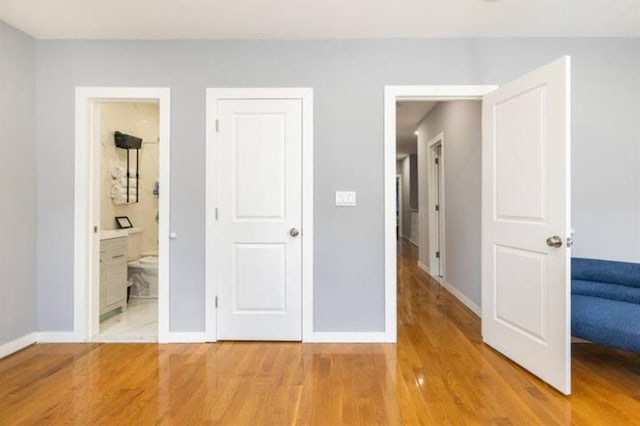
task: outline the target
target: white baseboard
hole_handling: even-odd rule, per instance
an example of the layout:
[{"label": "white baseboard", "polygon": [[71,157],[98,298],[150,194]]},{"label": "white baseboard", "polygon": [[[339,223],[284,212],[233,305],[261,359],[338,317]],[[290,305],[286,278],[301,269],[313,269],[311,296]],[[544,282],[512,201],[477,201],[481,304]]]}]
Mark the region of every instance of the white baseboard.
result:
[{"label": "white baseboard", "polygon": [[206,342],[211,341],[208,337],[206,332],[169,332],[159,340],[159,343],[202,343]]},{"label": "white baseboard", "polygon": [[313,332],[311,336],[304,338],[304,343],[381,343],[388,342],[386,338],[385,332]]},{"label": "white baseboard", "polygon": [[412,244],[417,247],[418,247],[418,244],[411,239],[410,236],[402,236],[403,239],[408,242]]},{"label": "white baseboard", "polygon": [[[201,343],[211,340],[206,338],[206,332],[170,332],[158,339],[158,343]],[[37,342],[40,343],[78,343],[85,341],[77,337],[74,332],[39,332]],[[134,338],[124,338],[120,339],[102,338],[99,337],[91,341],[101,343],[148,343],[155,342],[155,340],[140,339]]]},{"label": "white baseboard", "polygon": [[0,345],[0,358],[3,358],[12,354],[38,341],[38,332],[33,332],[26,335],[20,337],[13,340]]},{"label": "white baseboard", "polygon": [[430,271],[427,265],[422,262],[423,261],[418,260],[417,262],[417,266],[425,272],[430,275],[431,275]]},{"label": "white baseboard", "polygon": [[440,280],[440,285],[448,291],[455,297],[475,314],[481,318],[481,308],[470,299],[449,283],[443,280]]},{"label": "white baseboard", "polygon": [[[35,343],[79,343],[84,341],[78,339],[74,332],[34,332],[4,344],[0,345],[0,358],[5,357]],[[310,337],[305,339],[303,343],[382,343],[389,342],[386,336],[385,332],[314,332]],[[167,334],[161,343],[202,343],[211,341],[205,332],[174,332]],[[134,343],[146,343],[142,341],[123,341],[121,342]]]},{"label": "white baseboard", "polygon": [[155,337],[98,337],[91,338],[91,341],[86,343],[157,343],[158,339]]},{"label": "white baseboard", "polygon": [[428,267],[422,262],[418,260],[417,264],[419,268],[426,272],[428,274],[444,288],[455,297],[475,314],[481,318],[481,308],[470,299],[462,293],[456,288],[441,277],[436,277],[431,274]]},{"label": "white baseboard", "polygon": [[37,332],[38,337],[37,342],[40,343],[80,343],[84,342],[84,339],[79,338],[75,332]]}]

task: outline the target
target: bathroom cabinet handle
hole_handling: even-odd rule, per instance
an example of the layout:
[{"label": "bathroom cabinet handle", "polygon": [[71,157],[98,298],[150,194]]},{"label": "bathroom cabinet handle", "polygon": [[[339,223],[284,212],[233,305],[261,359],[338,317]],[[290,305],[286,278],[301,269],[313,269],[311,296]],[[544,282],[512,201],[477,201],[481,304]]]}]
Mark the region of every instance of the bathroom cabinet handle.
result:
[{"label": "bathroom cabinet handle", "polygon": [[115,259],[124,257],[124,254],[118,254],[120,255],[112,256],[112,259]]}]

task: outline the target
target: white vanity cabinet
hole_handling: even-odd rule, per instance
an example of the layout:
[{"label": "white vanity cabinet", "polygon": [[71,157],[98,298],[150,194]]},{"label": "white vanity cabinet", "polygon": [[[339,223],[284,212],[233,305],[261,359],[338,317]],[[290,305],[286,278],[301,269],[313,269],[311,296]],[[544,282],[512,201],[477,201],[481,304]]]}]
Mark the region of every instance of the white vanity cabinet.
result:
[{"label": "white vanity cabinet", "polygon": [[100,316],[120,307],[124,313],[127,306],[127,235],[113,238],[101,239],[100,246]]}]

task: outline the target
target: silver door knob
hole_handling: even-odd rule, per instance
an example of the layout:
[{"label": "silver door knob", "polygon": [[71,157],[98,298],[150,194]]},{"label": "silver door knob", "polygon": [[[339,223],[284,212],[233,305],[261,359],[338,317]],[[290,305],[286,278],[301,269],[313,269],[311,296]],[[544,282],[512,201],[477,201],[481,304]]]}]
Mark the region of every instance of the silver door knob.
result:
[{"label": "silver door knob", "polygon": [[547,237],[546,243],[548,246],[557,248],[562,246],[562,239],[561,237],[556,235],[557,236],[552,236],[548,238]]},{"label": "silver door knob", "polygon": [[291,228],[289,232],[290,236],[295,237],[297,237],[299,234],[299,230],[295,228]]}]

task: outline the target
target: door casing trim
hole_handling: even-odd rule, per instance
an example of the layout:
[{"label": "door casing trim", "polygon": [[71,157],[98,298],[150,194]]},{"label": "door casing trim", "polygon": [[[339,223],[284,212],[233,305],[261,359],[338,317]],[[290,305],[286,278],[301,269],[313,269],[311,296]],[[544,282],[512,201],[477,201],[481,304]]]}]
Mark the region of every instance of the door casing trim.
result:
[{"label": "door casing trim", "polygon": [[138,102],[153,101],[159,103],[159,182],[163,192],[159,199],[159,221],[158,230],[159,250],[158,273],[158,342],[163,343],[172,340],[169,328],[170,246],[169,242],[170,212],[170,104],[170,88],[134,87],[75,87],[75,146],[74,169],[74,299],[73,334],[75,341],[81,342],[92,340],[95,325],[91,321],[96,321],[96,283],[99,279],[99,273],[93,265],[99,253],[95,253],[92,247],[93,234],[92,229],[95,214],[99,209],[100,196],[93,193],[95,180],[99,177],[95,162],[99,157],[94,133],[95,121],[95,104],[101,102]]},{"label": "door casing trim", "polygon": [[[396,154],[396,102],[401,101],[433,101],[476,100],[481,99],[486,94],[496,89],[497,85],[439,85],[393,86],[389,85],[384,87],[384,200],[384,248],[385,270],[384,276],[385,284],[385,326],[384,333],[386,342],[397,342],[397,278],[396,274],[397,262],[397,252],[395,233],[395,196]],[[419,247],[423,247],[424,242],[418,241]]]},{"label": "door casing trim", "polygon": [[[429,239],[428,244],[429,260],[428,258],[429,269],[437,281],[446,282],[446,224],[445,177],[445,141],[444,132],[440,132],[437,136],[426,142],[427,186],[427,208],[425,214],[419,213],[418,222],[419,224],[426,215],[427,228],[429,231]],[[435,150],[439,146],[441,150],[440,163],[437,171],[434,163],[435,155]],[[438,203],[439,207],[438,221],[436,221],[433,213]],[[439,247],[440,255],[438,262],[436,255],[436,247]],[[436,173],[438,174],[438,187],[434,184]],[[435,202],[435,193],[437,192],[439,196],[439,203]]]}]

